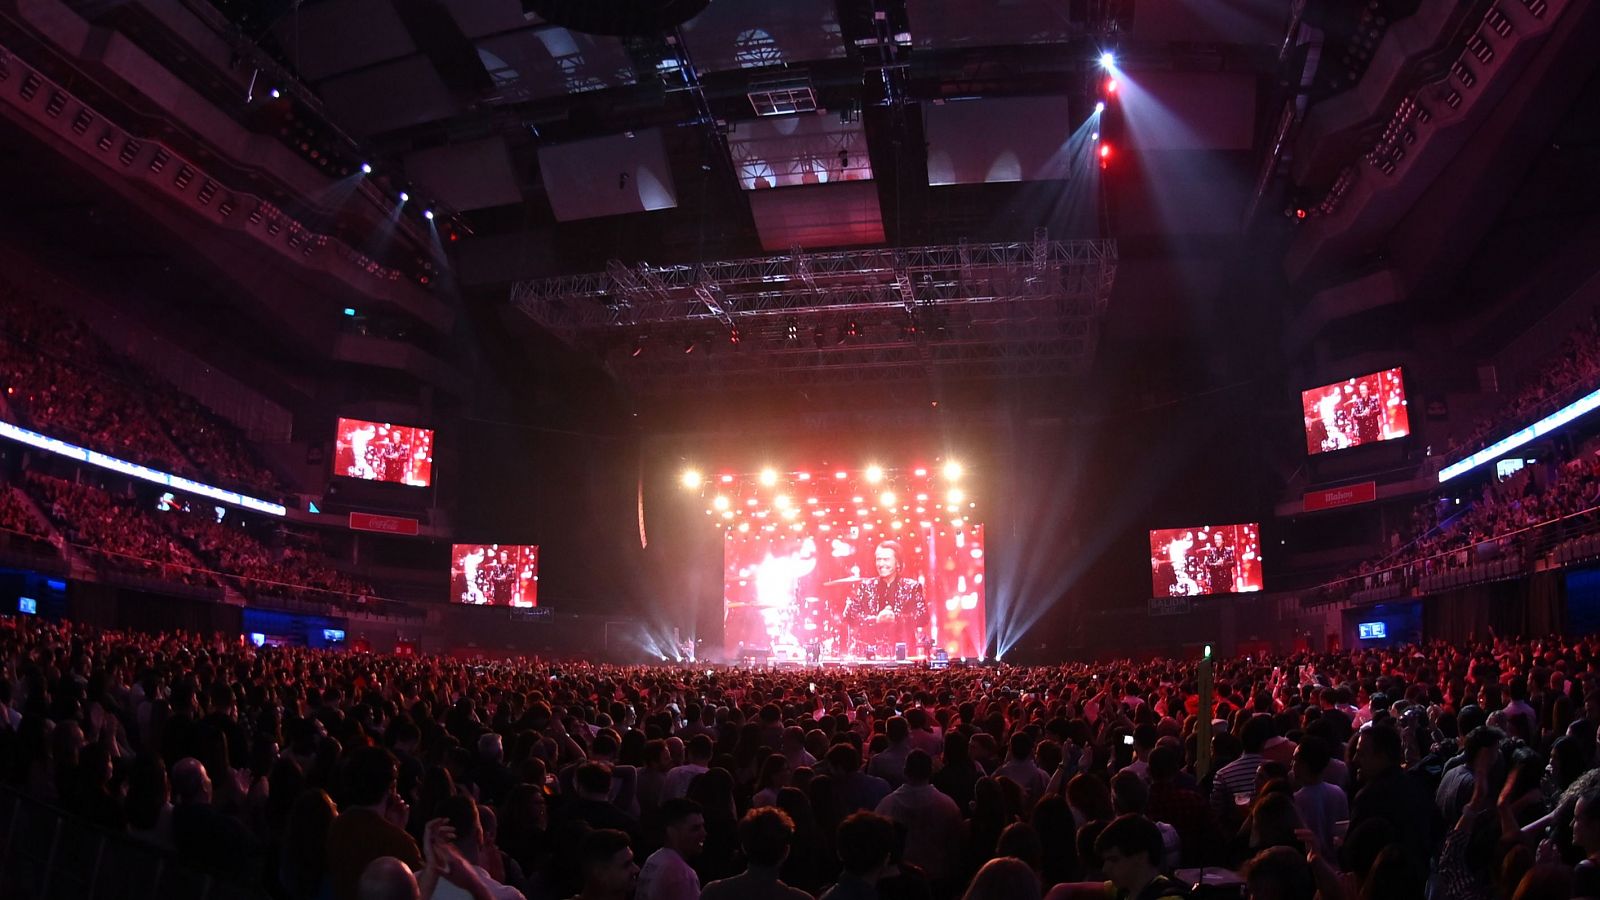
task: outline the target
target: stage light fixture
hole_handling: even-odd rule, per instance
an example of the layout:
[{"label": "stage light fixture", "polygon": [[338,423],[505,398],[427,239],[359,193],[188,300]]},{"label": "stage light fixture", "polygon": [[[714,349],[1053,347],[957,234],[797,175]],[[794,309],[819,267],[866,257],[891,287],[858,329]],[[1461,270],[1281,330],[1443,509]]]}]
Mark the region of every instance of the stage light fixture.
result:
[{"label": "stage light fixture", "polygon": [[844,480],[848,478],[848,472],[844,471],[838,471],[834,473],[837,480]]},{"label": "stage light fixture", "polygon": [[868,483],[875,484],[881,482],[884,476],[884,470],[879,466],[874,464],[867,467],[865,471],[865,477]]},{"label": "stage light fixture", "polygon": [[695,350],[696,343],[693,339],[689,339],[684,342],[683,351],[684,354],[690,354]]},{"label": "stage light fixture", "polygon": [[1090,140],[1093,142],[1097,142],[1100,138],[1100,133],[1097,131],[1091,133]]},{"label": "stage light fixture", "polygon": [[360,171],[365,175],[370,175],[373,171],[373,167],[369,163],[363,162],[360,167]]},{"label": "stage light fixture", "polygon": [[773,468],[765,468],[760,472],[759,479],[761,484],[770,487],[776,485],[778,478],[778,474]]},{"label": "stage light fixture", "polygon": [[740,522],[738,526],[738,531],[741,533],[748,533],[750,527],[748,522]]},{"label": "stage light fixture", "polygon": [[703,484],[704,479],[701,473],[696,470],[691,468],[684,471],[681,476],[681,482],[682,486],[688,489],[698,489]]},{"label": "stage light fixture", "polygon": [[1107,78],[1103,86],[1103,92],[1108,95],[1116,94],[1118,87],[1118,83],[1116,78],[1112,77],[1113,78]]},{"label": "stage light fixture", "polygon": [[1099,63],[1101,67],[1108,70],[1115,68],[1116,60],[1114,53],[1110,51],[1104,51],[1099,58]]},{"label": "stage light fixture", "polygon": [[636,340],[630,352],[631,357],[636,358],[642,355],[645,350],[645,342],[643,337]]},{"label": "stage light fixture", "polygon": [[720,481],[725,484],[731,484],[735,480],[733,475],[729,474],[724,474],[720,476]]},{"label": "stage light fixture", "polygon": [[964,467],[957,461],[952,460],[947,462],[944,466],[943,471],[944,477],[951,482],[958,481],[964,474]]},{"label": "stage light fixture", "polygon": [[429,221],[433,221],[435,217],[433,212],[430,208],[429,210],[425,210],[423,214],[425,219]]},{"label": "stage light fixture", "polygon": [[811,477],[810,473],[806,472],[799,472],[796,476],[796,480],[803,482],[809,481]]},{"label": "stage light fixture", "polygon": [[401,191],[398,196],[400,202],[403,203],[408,202],[410,198],[409,193],[405,191]]},{"label": "stage light fixture", "polygon": [[730,508],[731,502],[727,496],[719,495],[713,499],[713,506],[718,512],[726,511]]},{"label": "stage light fixture", "polygon": [[282,95],[281,90],[275,87],[269,91],[270,98],[274,99],[281,99]]},{"label": "stage light fixture", "polygon": [[781,510],[786,510],[790,508],[792,502],[790,497],[786,495],[777,495],[774,499],[774,506]]},{"label": "stage light fixture", "polygon": [[948,502],[952,504],[958,504],[964,501],[964,492],[958,488],[952,488],[948,494]]},{"label": "stage light fixture", "polygon": [[1097,101],[1094,108],[1094,112],[1097,114],[1103,113],[1105,109],[1106,105],[1104,101]]},{"label": "stage light fixture", "polygon": [[892,508],[897,502],[897,496],[892,492],[884,492],[880,497],[880,504],[886,508]]}]

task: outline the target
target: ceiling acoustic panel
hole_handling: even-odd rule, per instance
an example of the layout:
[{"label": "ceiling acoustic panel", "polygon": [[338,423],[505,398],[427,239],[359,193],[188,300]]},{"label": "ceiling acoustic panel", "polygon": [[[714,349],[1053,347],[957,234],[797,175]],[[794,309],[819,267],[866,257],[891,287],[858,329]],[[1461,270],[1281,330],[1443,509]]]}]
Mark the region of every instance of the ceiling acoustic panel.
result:
[{"label": "ceiling acoustic panel", "polygon": [[626,50],[618,38],[575,33],[556,26],[542,26],[495,35],[476,42],[477,54],[496,87],[492,102],[521,102],[632,85],[636,79]]},{"label": "ceiling acoustic panel", "polygon": [[290,62],[305,80],[316,82],[335,74],[359,69],[416,52],[416,47],[390,0],[331,0],[323,3],[300,5],[279,19],[272,29]]},{"label": "ceiling acoustic panel", "polygon": [[746,190],[870,180],[873,176],[864,129],[860,122],[841,123],[836,115],[805,113],[740,121],[727,139],[741,185]]},{"label": "ceiling acoustic panel", "polygon": [[466,37],[473,40],[490,35],[524,28],[541,21],[536,15],[523,13],[520,0],[442,0],[443,4]]},{"label": "ceiling acoustic panel", "polygon": [[460,111],[459,106],[430,61],[422,54],[408,57],[328,79],[318,86],[324,101],[342,127],[356,136],[368,136],[449,117]]},{"label": "ceiling acoustic panel", "polygon": [[907,0],[907,8],[914,49],[928,49],[998,46],[1067,42],[1079,30],[1071,24],[1070,9],[1074,4],[1060,0],[988,0],[981,2],[966,0]]},{"label": "ceiling acoustic panel", "polygon": [[1067,97],[1038,97],[993,98],[943,103],[924,103],[923,111],[928,147],[928,177],[930,185],[975,184],[1068,179],[1073,156],[1069,151],[1069,141],[1074,131]]},{"label": "ceiling acoustic panel", "polygon": [[1164,0],[1156,3],[1139,3],[1135,8],[1130,31],[1133,41],[1148,43],[1165,43],[1255,45],[1271,46],[1282,40],[1290,6],[1278,0]]},{"label": "ceiling acoustic panel", "polygon": [[755,69],[845,57],[846,50],[841,33],[834,0],[716,0],[707,10],[682,26],[685,43],[697,67],[704,71]]},{"label": "ceiling acoustic panel", "polygon": [[633,133],[540,147],[539,152],[540,173],[553,211],[558,221],[570,221],[677,207],[675,186],[660,129],[649,129]]},{"label": "ceiling acoustic panel", "polygon": [[757,191],[748,195],[754,220],[764,251],[786,251],[796,246],[807,249],[855,246],[884,243],[885,235],[877,189],[873,182],[843,183]]},{"label": "ceiling acoustic panel", "polygon": [[507,142],[501,136],[481,140],[430,148],[407,155],[404,159],[406,173],[420,186],[425,187],[431,194],[456,210],[473,210],[520,202],[522,198]]}]

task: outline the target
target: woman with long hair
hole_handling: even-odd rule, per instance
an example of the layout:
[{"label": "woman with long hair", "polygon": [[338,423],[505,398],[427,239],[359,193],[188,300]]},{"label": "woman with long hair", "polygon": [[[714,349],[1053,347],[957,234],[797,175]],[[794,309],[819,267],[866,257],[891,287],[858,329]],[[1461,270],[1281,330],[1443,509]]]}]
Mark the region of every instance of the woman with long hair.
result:
[{"label": "woman with long hair", "polygon": [[752,808],[774,805],[778,790],[787,785],[789,778],[789,766],[787,758],[782,753],[771,753],[762,764],[755,785],[755,793],[752,800]]}]

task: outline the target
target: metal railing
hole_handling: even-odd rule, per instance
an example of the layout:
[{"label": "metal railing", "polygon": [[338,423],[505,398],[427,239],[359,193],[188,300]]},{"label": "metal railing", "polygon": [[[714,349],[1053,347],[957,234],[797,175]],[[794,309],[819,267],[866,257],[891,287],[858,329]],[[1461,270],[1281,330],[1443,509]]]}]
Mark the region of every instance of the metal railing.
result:
[{"label": "metal railing", "polygon": [[1461,586],[1525,576],[1542,560],[1548,568],[1558,568],[1600,556],[1600,503],[1574,513],[1553,518],[1470,544],[1336,580],[1312,588],[1302,594],[1302,605],[1320,605],[1347,601],[1356,604],[1379,602],[1399,597],[1426,594]]}]

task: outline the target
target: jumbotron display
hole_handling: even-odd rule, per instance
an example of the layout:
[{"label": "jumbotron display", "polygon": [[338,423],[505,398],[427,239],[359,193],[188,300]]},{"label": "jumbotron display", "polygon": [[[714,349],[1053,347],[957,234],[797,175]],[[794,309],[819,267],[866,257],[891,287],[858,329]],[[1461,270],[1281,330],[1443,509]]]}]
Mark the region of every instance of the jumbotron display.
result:
[{"label": "jumbotron display", "polygon": [[1153,581],[1153,596],[1162,597],[1253,592],[1263,590],[1259,523],[1155,530],[1150,531],[1151,564]]},{"label": "jumbotron display", "polygon": [[451,601],[462,604],[529,608],[537,606],[539,547],[532,545],[489,544],[456,544],[452,546],[451,567]]},{"label": "jumbotron display", "polygon": [[1354,447],[1407,436],[1409,432],[1408,406],[1400,368],[1397,367],[1303,391],[1302,402],[1308,454],[1315,454]]},{"label": "jumbotron display", "polygon": [[342,417],[338,420],[334,460],[334,474],[364,480],[388,482],[423,487],[431,485],[432,456],[434,432],[426,428],[396,425]]},{"label": "jumbotron display", "polygon": [[926,468],[786,473],[764,472],[755,478],[722,475],[706,486],[709,510],[726,528],[724,568],[724,650],[730,661],[783,663],[888,662],[982,657],[986,647],[983,525],[972,517],[977,507],[959,484],[960,467],[951,463],[935,474]]}]

